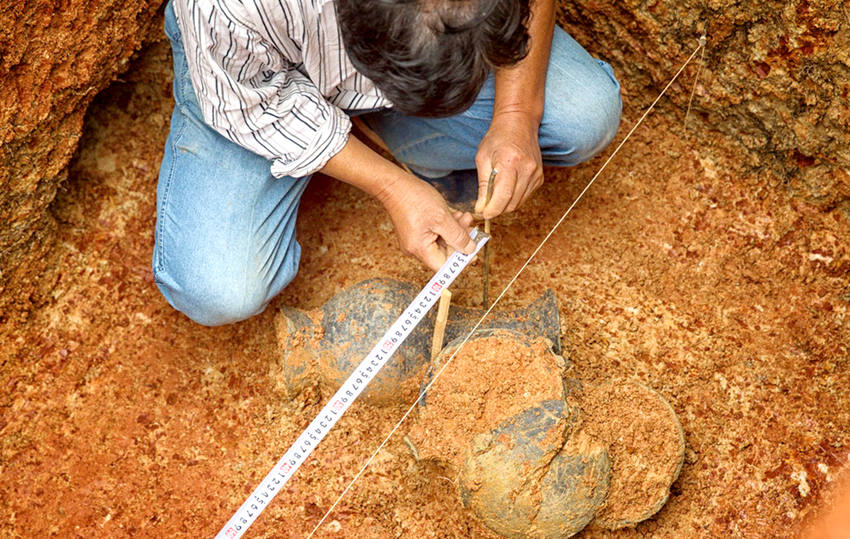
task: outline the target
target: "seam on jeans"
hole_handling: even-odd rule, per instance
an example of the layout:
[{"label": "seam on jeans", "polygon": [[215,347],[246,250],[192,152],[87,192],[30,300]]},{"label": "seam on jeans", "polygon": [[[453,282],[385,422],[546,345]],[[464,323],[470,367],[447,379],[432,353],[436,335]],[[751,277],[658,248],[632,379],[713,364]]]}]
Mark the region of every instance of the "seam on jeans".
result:
[{"label": "seam on jeans", "polygon": [[[164,240],[165,216],[170,198],[170,192],[172,185],[176,167],[177,156],[179,155],[177,145],[184,135],[187,121],[183,112],[179,110],[179,114],[184,115],[181,121],[180,127],[174,138],[170,142],[172,157],[165,186],[163,190],[162,211],[158,218],[158,234],[160,239],[158,248],[159,260],[154,273],[163,271],[165,257]],[[184,105],[175,105],[175,111]],[[157,278],[156,273],[153,277]]]},{"label": "seam on jeans", "polygon": [[[186,53],[180,30],[177,24],[175,15],[174,20],[174,32],[173,36],[169,35],[165,32],[171,42],[172,52],[174,56],[174,48],[178,47],[182,50],[183,63],[186,66],[181,66],[180,72],[179,89],[179,96],[176,94],[176,100],[183,104],[187,101],[198,101],[194,93],[194,88],[187,63]],[[176,78],[177,72],[177,66],[175,66],[174,73]],[[178,85],[176,79],[175,81],[175,89]],[[169,3],[168,8],[174,9]]]},{"label": "seam on jeans", "polygon": [[597,58],[594,59],[612,82],[619,92],[621,89],[621,85],[617,79],[610,64],[604,61]]},{"label": "seam on jeans", "polygon": [[191,78],[188,67],[183,74],[182,78],[183,82],[181,90],[182,94],[181,97],[184,102],[188,101],[193,102],[198,105],[198,109],[200,110],[200,106],[198,103],[193,83],[192,84]]}]

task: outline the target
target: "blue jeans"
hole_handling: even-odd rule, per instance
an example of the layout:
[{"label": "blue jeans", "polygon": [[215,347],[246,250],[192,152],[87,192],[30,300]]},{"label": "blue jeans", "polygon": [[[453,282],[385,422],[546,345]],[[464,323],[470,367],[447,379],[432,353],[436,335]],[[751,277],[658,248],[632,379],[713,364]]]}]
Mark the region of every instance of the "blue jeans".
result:
[{"label": "blue jeans", "polygon": [[[212,326],[235,322],[259,313],[297,274],[301,249],[294,235],[299,202],[310,178],[275,178],[270,174],[269,161],[224,138],[204,123],[189,76],[183,47],[171,4],[166,9],[165,30],[173,49],[175,106],[157,185],[157,214],[153,268],[156,284],[171,305],[199,323]],[[611,141],[619,124],[621,109],[619,86],[609,65],[593,58],[564,31],[556,27],[546,82],[546,100],[539,134],[544,163],[555,166],[572,166],[591,158]],[[475,168],[474,159],[479,142],[489,128],[495,87],[491,76],[470,109],[454,117],[438,119],[408,117],[389,109],[366,115],[365,120],[386,143],[396,158],[424,177],[438,177],[455,170]]]}]

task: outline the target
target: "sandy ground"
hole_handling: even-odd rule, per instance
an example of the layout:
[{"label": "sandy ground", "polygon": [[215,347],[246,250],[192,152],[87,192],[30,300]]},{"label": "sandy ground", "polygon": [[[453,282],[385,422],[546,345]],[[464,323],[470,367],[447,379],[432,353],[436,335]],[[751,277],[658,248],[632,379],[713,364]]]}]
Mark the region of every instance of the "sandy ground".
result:
[{"label": "sandy ground", "polygon": [[[60,272],[51,301],[18,327],[3,328],[0,350],[0,535],[11,537],[213,536],[321,406],[321,395],[314,390],[288,400],[274,376],[278,359],[273,319],[282,304],[314,309],[341,288],[367,278],[385,276],[423,284],[430,275],[418,263],[399,254],[389,220],[374,200],[344,185],[317,177],[304,197],[298,229],[304,251],[300,276],[261,316],[226,328],[202,328],[170,308],[155,288],[150,271],[157,169],[170,115],[170,67],[167,49],[160,43],[92,106],[79,156],[54,210],[61,223]],[[707,133],[685,137],[670,128],[679,121],[655,115],[641,128],[509,292],[504,307],[524,306],[548,287],[555,291],[561,304],[563,346],[573,365],[570,375],[594,384],[612,378],[637,380],[659,391],[677,411],[687,438],[686,462],[668,503],[656,517],[615,537],[784,537],[801,528],[850,458],[850,322],[846,316],[850,302],[850,225],[846,214],[819,210],[787,195],[778,179],[742,172]],[[318,534],[323,537],[488,537],[459,505],[451,481],[436,468],[417,464],[397,435]],[[357,405],[338,425],[251,530],[253,537],[305,537],[405,408]],[[570,171],[548,170],[546,184],[524,209],[495,222],[493,285],[500,290],[600,165],[603,157]],[[456,304],[474,306],[479,301],[481,268],[471,267],[453,288]],[[626,128],[654,96],[631,96],[627,86]]]}]

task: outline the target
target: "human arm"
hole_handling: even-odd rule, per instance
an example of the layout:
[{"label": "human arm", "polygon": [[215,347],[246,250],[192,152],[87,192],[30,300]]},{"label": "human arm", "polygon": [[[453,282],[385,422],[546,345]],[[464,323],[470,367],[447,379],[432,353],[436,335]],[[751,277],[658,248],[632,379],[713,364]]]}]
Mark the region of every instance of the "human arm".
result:
[{"label": "human arm", "polygon": [[[476,165],[478,170],[479,192],[474,213],[490,218],[515,210],[543,183],[542,158],[538,138],[538,132],[543,113],[545,98],[545,82],[554,27],[554,0],[534,0],[531,7],[531,17],[529,25],[530,47],[528,55],[516,65],[495,70],[495,100],[492,120],[488,131],[480,143],[476,158]],[[485,207],[488,178],[493,167],[498,169],[491,201]]]},{"label": "human arm", "polygon": [[[205,123],[226,138],[243,147],[270,160],[270,172],[277,177],[305,177],[320,169],[331,156],[344,146],[350,130],[350,121],[344,112],[327,101],[315,84],[298,69],[301,43],[288,34],[268,35],[267,26],[256,13],[249,13],[244,5],[236,2],[220,3],[207,1],[175,0],[173,4],[180,28],[192,88]],[[279,17],[294,23],[301,21],[288,2],[283,2]]]},{"label": "human arm", "polygon": [[377,198],[381,202],[391,218],[402,249],[417,258],[433,270],[438,269],[446,260],[448,253],[446,247],[468,253],[474,250],[475,244],[468,235],[472,219],[472,215],[451,211],[442,196],[430,185],[403,170],[373,151],[354,136],[350,136],[344,147],[329,160],[322,170],[323,173],[350,184]]},{"label": "human arm", "polygon": [[[195,93],[206,123],[228,139],[270,160],[272,175],[302,177],[320,170],[378,197],[390,214],[402,248],[435,270],[447,258],[444,245],[470,253],[474,246],[467,234],[472,216],[451,213],[442,197],[431,187],[380,156],[349,134],[350,121],[344,112],[327,102],[317,87],[284,56],[298,59],[298,44],[276,35],[274,47],[269,38],[250,25],[251,16],[240,10],[240,4],[229,4],[227,10],[216,8],[211,2],[175,2]],[[288,12],[285,18],[295,24],[302,21]]]}]

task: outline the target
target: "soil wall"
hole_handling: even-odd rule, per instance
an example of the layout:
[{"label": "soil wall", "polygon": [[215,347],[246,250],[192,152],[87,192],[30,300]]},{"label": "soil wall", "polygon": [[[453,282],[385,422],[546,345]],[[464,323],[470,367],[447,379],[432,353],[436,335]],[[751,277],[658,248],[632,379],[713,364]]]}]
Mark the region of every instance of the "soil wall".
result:
[{"label": "soil wall", "polygon": [[[744,161],[754,169],[765,168],[776,174],[774,182],[788,185],[809,201],[830,208],[842,204],[850,211],[850,46],[850,6],[838,0],[559,0],[558,19],[585,46],[612,63],[632,106],[640,108],[647,106],[696,46],[698,38],[705,32],[708,39],[703,66],[687,128],[700,136],[718,132],[744,149]],[[695,61],[662,103],[665,113],[684,117],[699,62]]]},{"label": "soil wall", "polygon": [[96,2],[81,0],[18,0],[0,4],[0,167],[0,320],[21,315],[47,290],[50,279],[43,274],[49,266],[49,255],[54,242],[56,222],[49,212],[49,206],[66,174],[66,166],[76,150],[86,109],[91,100],[126,68],[129,58],[148,38],[160,34],[157,13],[162,0],[107,0]]}]

